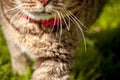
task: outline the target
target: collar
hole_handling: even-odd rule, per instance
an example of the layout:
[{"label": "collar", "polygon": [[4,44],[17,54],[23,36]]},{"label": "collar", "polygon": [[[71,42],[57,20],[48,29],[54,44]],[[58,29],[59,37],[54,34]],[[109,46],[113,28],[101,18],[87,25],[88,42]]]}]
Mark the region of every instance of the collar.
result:
[{"label": "collar", "polygon": [[22,15],[21,18],[25,18],[23,19],[30,20],[32,22],[40,23],[44,26],[43,27],[47,28],[48,27],[54,26],[52,27],[59,25],[61,21],[60,20],[59,18],[54,19],[56,18],[52,18],[48,20],[41,20],[43,19],[37,20],[33,19],[25,15]]}]

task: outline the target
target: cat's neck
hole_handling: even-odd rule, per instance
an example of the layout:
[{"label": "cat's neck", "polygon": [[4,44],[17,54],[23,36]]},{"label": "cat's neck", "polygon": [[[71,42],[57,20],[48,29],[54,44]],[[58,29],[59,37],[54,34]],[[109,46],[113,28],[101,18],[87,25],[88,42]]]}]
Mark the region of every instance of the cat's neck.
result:
[{"label": "cat's neck", "polygon": [[52,18],[48,20],[41,20],[43,19],[38,20],[31,18],[26,15],[22,15],[21,18],[28,20],[32,22],[40,23],[46,28],[47,27],[56,26],[60,24],[61,20],[58,18]]}]

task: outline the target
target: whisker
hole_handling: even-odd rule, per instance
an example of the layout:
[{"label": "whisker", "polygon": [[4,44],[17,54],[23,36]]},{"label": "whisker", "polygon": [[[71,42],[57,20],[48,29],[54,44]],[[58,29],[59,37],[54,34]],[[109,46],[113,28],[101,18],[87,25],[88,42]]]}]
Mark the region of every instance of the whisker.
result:
[{"label": "whisker", "polygon": [[[58,36],[59,30],[59,25],[57,25],[57,27],[56,38],[60,37]],[[56,10],[52,10],[56,13],[57,13],[58,18],[59,16]]]},{"label": "whisker", "polygon": [[19,11],[11,18],[10,22],[12,22],[15,18],[21,11]]},{"label": "whisker", "polygon": [[69,12],[69,15],[73,16],[80,24],[80,25],[86,29],[87,31],[88,29],[77,17],[70,11],[64,8],[61,8],[65,11],[68,11],[66,13],[68,14]]},{"label": "whisker", "polygon": [[[18,23],[22,21],[22,18],[18,19],[17,19],[15,23],[17,26],[18,24]],[[23,14],[22,12],[21,17]]]},{"label": "whisker", "polygon": [[61,11],[61,15],[64,22],[69,32],[69,26],[66,21],[64,17],[62,12]]},{"label": "whisker", "polygon": [[[16,16],[19,14],[21,15],[19,16],[23,16],[24,14],[21,10],[17,13],[16,13],[15,17]],[[18,19],[17,19],[15,23],[16,25],[23,20],[22,19],[22,18]],[[12,20],[11,19],[11,21],[12,21]]]},{"label": "whisker", "polygon": [[53,24],[53,26],[49,34],[50,35],[54,30],[57,18],[56,20],[56,13],[54,17],[55,20]]},{"label": "whisker", "polygon": [[60,19],[60,29],[59,33],[60,33],[59,41],[61,41],[62,29],[62,19],[59,11],[55,10],[57,13]]},{"label": "whisker", "polygon": [[80,25],[80,24],[73,16],[69,15],[67,11],[66,10],[66,14],[69,19],[76,25],[76,23],[78,27],[81,32],[83,38],[85,49],[85,53],[87,51],[86,42],[85,36],[83,31]]},{"label": "whisker", "polygon": [[71,22],[70,24],[70,19],[68,19],[68,24],[69,22],[68,26],[68,30],[70,30]]},{"label": "whisker", "polygon": [[77,17],[70,11],[67,11],[79,22],[82,26],[83,27],[88,31],[86,31],[84,32],[94,33],[94,31],[88,29]]},{"label": "whisker", "polygon": [[70,13],[70,15],[74,17],[87,31],[89,29],[76,17],[71,11],[67,10],[68,13]]},{"label": "whisker", "polygon": [[5,14],[10,11],[12,11],[18,9],[24,5],[22,4],[20,5],[19,5],[15,7],[5,11]]}]

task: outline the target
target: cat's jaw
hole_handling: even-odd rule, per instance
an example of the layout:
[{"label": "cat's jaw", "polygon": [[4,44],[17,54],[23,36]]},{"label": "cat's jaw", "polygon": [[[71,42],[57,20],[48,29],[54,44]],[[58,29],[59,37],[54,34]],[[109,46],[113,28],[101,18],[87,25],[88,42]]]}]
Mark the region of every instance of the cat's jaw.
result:
[{"label": "cat's jaw", "polygon": [[31,18],[36,20],[40,20],[40,19],[44,20],[48,20],[52,18],[55,18],[55,14],[53,12],[52,14],[46,13],[39,13],[35,12],[29,13],[30,12],[25,12],[25,16],[26,15]]},{"label": "cat's jaw", "polygon": [[61,19],[59,18],[51,18],[47,20],[40,19],[38,20],[31,18],[30,17],[26,15],[22,15],[21,18],[26,19],[28,21],[29,19],[29,21],[42,24],[43,27],[45,28],[53,26],[56,26],[60,24],[61,23]]},{"label": "cat's jaw", "polygon": [[22,10],[23,14],[24,12],[23,16],[25,17],[22,17],[33,22],[35,22],[43,24],[44,27],[55,26],[59,25],[61,21],[60,22],[60,17],[53,11],[52,10],[52,5],[47,5],[46,7],[42,7],[42,11],[33,11],[29,12],[23,9]]},{"label": "cat's jaw", "polygon": [[[52,5],[48,5],[44,7],[41,6],[40,10],[32,11],[30,12],[23,9],[22,10],[23,13],[28,16],[34,19],[38,20],[42,19],[43,20],[49,20],[49,19],[57,17],[55,13],[54,14],[52,7],[53,9]],[[35,6],[39,8],[40,5],[37,5],[39,6]]]}]

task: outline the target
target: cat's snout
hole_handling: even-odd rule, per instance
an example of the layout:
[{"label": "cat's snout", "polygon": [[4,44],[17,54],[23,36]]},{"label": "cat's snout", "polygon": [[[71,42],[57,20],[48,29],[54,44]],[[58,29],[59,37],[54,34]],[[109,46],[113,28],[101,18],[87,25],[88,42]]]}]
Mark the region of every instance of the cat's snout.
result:
[{"label": "cat's snout", "polygon": [[48,0],[39,0],[43,6],[46,6],[48,2]]}]

